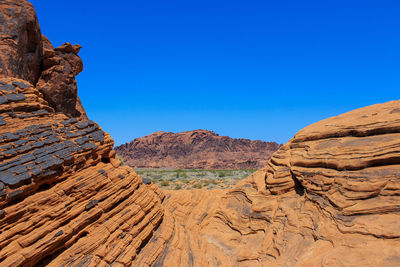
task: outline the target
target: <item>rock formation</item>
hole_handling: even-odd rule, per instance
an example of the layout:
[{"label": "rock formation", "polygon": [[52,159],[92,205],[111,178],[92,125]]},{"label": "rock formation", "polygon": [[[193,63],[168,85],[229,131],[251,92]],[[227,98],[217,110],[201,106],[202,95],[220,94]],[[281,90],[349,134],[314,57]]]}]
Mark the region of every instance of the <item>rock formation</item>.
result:
[{"label": "rock formation", "polygon": [[220,136],[212,131],[204,130],[194,130],[179,133],[165,132],[158,132],[139,138],[115,148],[117,154],[121,156],[126,164],[132,167],[147,168],[161,168],[163,167],[181,169],[257,169],[266,165],[270,157],[281,145],[273,142],[252,141],[248,139],[234,139],[227,136]]},{"label": "rock formation", "polygon": [[34,84],[38,81],[41,71],[42,58],[43,54],[40,27],[34,10],[32,5],[24,1],[1,0],[0,5],[0,69],[0,77],[14,77],[26,80],[32,84]]},{"label": "rock formation", "polygon": [[33,6],[29,3],[22,0],[1,0],[0,5],[0,77],[12,77],[24,79],[34,86],[43,94],[44,98],[56,112],[62,112],[70,116],[88,119],[77,95],[77,87],[75,77],[83,70],[83,64],[78,55],[80,46],[66,43],[55,49],[47,38],[41,35],[39,24]]},{"label": "rock formation", "polygon": [[398,266],[400,262],[400,173],[400,101],[394,101],[360,109],[316,123],[300,131],[286,144],[273,154],[267,166],[241,182],[234,189],[226,191],[168,191],[164,203],[165,213],[163,222],[149,243],[138,256],[135,262],[139,266],[343,266]]},{"label": "rock formation", "polygon": [[37,89],[42,93],[44,97],[57,112],[62,112],[73,117],[79,117],[87,119],[87,116],[83,107],[77,94],[77,86],[75,78],[83,69],[83,64],[78,54],[81,47],[78,45],[71,45],[70,43],[66,43],[61,46],[54,49],[46,37],[42,36],[43,50],[43,66],[40,78],[36,85]]},{"label": "rock formation", "polygon": [[[83,67],[76,54],[79,48],[68,44],[54,50],[45,50],[42,56],[41,45],[49,47],[49,42],[41,37],[33,7],[26,1],[1,1],[0,6],[2,23],[0,60],[3,66],[0,81],[0,266],[42,266],[48,264],[54,266],[66,265],[79,266],[90,264],[97,266],[112,264],[129,264],[146,243],[162,219],[163,211],[161,204],[163,196],[156,186],[143,184],[141,178],[128,167],[120,167],[113,150],[113,140],[95,122],[82,118],[76,118],[59,103],[74,99],[74,95],[62,94],[71,89],[68,84],[76,86],[73,75],[77,74]],[[51,106],[44,96],[45,89],[57,96],[60,91],[61,95]],[[59,83],[65,82],[66,87],[61,87]],[[34,48],[24,49],[35,44]],[[35,88],[34,84],[39,79]]]},{"label": "rock formation", "polygon": [[[3,65],[0,80],[0,266],[400,266],[400,100],[355,110],[314,124],[300,131],[286,144],[273,154],[267,165],[229,190],[215,190],[161,191],[153,184],[141,180],[130,167],[120,165],[113,150],[113,140],[93,121],[74,117],[67,112],[57,112],[35,85],[35,79],[40,79],[44,69],[36,73],[36,56],[43,59],[40,50],[37,54],[33,49],[24,50],[28,36],[7,37],[7,32],[23,33],[36,28],[37,20],[31,5],[23,0],[0,1],[2,28],[0,58]],[[69,63],[62,70],[75,69],[68,57],[75,55],[79,47],[66,44],[57,55]]]}]

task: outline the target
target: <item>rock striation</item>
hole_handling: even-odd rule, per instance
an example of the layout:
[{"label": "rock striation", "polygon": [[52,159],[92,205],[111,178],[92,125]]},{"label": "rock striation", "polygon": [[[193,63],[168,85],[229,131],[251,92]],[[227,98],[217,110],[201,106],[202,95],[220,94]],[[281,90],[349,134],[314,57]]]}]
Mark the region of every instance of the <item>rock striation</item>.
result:
[{"label": "rock striation", "polygon": [[[65,92],[77,90],[74,76],[82,70],[82,65],[77,53],[80,47],[67,44],[53,50],[48,40],[41,36],[35,13],[31,4],[25,1],[6,1],[0,1],[1,38],[0,63],[2,67],[0,81],[0,266],[89,266],[129,265],[149,239],[163,218],[162,200],[164,196],[155,185],[145,183],[128,167],[121,167],[113,152],[114,141],[96,123],[68,110],[61,103],[78,100],[77,96]],[[51,97],[55,97],[55,101],[51,102]]]},{"label": "rock striation", "polygon": [[14,77],[23,79],[33,84],[37,82],[40,76],[43,52],[42,48],[41,33],[37,17],[33,7],[30,3],[23,1],[2,0],[0,3],[0,53],[0,76],[5,77]]},{"label": "rock striation", "polygon": [[138,266],[339,266],[396,266],[400,264],[400,175],[400,101],[393,101],[356,110],[310,125],[299,132],[272,156],[267,166],[241,182],[231,190],[203,191],[199,190],[166,192],[164,220],[152,239],[135,260]]},{"label": "rock striation", "polygon": [[79,120],[54,111],[46,102],[39,91],[26,81],[13,78],[0,78],[0,97],[2,101],[0,110],[0,266],[34,266],[48,264],[58,266],[65,264],[77,265],[91,263],[95,265],[131,262],[137,253],[150,237],[162,219],[163,211],[161,204],[163,196],[156,186],[143,184],[142,180],[128,167],[119,167],[120,163],[115,157],[112,139],[92,120]]},{"label": "rock striation", "polygon": [[43,50],[42,72],[36,85],[37,89],[41,92],[50,105],[58,112],[63,112],[63,113],[73,117],[80,117],[84,119],[88,119],[86,113],[81,103],[77,93],[77,84],[75,78],[83,69],[83,65],[82,61],[78,55],[78,51],[82,48],[78,45],[72,45],[69,43],[65,43],[61,46],[54,49],[46,37],[42,36]]},{"label": "rock striation", "polygon": [[81,47],[78,45],[73,45],[66,43],[55,49],[47,38],[41,34],[40,28],[34,8],[29,2],[22,0],[1,0],[0,5],[0,77],[13,77],[25,80],[36,87],[43,95],[45,100],[54,108],[56,112],[61,112],[69,116],[87,119],[87,116],[78,96],[77,95],[77,87],[75,77],[83,70],[83,64],[78,54]]},{"label": "rock striation", "polygon": [[[46,68],[36,73],[36,61],[45,62],[39,48],[25,50],[26,45],[36,47],[37,19],[31,4],[21,0],[5,0],[0,2],[1,35],[0,60],[2,67],[0,81],[0,266],[400,266],[400,100],[362,108],[310,125],[299,132],[286,144],[273,154],[266,166],[228,190],[213,190],[161,191],[149,181],[143,181],[129,166],[122,166],[113,149],[113,139],[93,121],[62,111],[48,101],[37,85]],[[79,47],[66,44],[50,57],[60,58],[60,69],[67,74],[80,69],[75,57]],[[41,45],[48,41],[41,36]]]},{"label": "rock striation", "polygon": [[257,169],[266,165],[272,153],[281,146],[275,142],[252,141],[248,139],[236,139],[225,136],[220,136],[213,131],[203,130],[194,130],[179,133],[165,132],[158,132],[139,138],[115,148],[118,155],[120,155],[126,164],[132,167],[147,168],[165,168],[188,169]]}]

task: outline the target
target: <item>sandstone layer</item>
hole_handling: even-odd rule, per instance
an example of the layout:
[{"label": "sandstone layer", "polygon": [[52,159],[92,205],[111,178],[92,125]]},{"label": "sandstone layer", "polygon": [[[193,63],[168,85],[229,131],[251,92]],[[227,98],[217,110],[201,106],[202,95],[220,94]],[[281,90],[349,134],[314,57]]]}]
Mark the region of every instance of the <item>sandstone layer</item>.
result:
[{"label": "sandstone layer", "polygon": [[139,266],[396,266],[400,265],[400,172],[400,100],[360,109],[316,123],[300,131],[286,144],[274,153],[267,166],[241,182],[231,191],[203,191],[199,190],[166,192],[164,220],[152,239],[134,261]]},{"label": "sandstone layer", "polygon": [[178,133],[166,132],[158,132],[139,138],[115,148],[118,155],[120,155],[126,164],[132,167],[145,168],[164,168],[187,169],[257,169],[266,165],[270,157],[280,146],[275,142],[252,141],[248,139],[236,139],[225,136],[220,136],[213,131],[203,130],[195,130]]},{"label": "sandstone layer", "polygon": [[[48,40],[41,36],[35,13],[30,2],[16,1],[0,1],[1,39],[0,62],[2,66],[0,82],[0,266],[90,266],[129,265],[148,240],[163,218],[162,195],[156,186],[143,184],[142,180],[128,167],[120,167],[120,162],[115,158],[114,141],[96,123],[73,111],[74,103],[78,102],[76,93],[76,84],[74,76],[82,70],[82,63],[77,55],[80,47],[67,44],[53,50]],[[72,104],[66,107],[63,103]]]},{"label": "sandstone layer", "polygon": [[0,5],[0,77],[13,77],[23,79],[36,86],[50,106],[54,108],[56,112],[61,112],[73,117],[88,118],[77,94],[77,87],[75,77],[83,70],[83,64],[78,54],[81,47],[78,45],[73,45],[66,43],[61,46],[54,49],[50,42],[46,37],[42,35],[36,14],[33,7],[29,2],[22,0],[1,0]]},{"label": "sandstone layer", "polygon": [[[45,38],[41,37],[38,51],[35,41],[40,32],[34,11],[29,2],[4,0],[0,2],[1,35],[0,60],[2,67],[0,81],[0,266],[400,266],[400,100],[370,106],[327,119],[304,128],[274,154],[265,166],[230,190],[215,190],[161,191],[148,181],[144,182],[130,167],[121,165],[113,149],[113,140],[96,123],[81,116],[75,117],[67,110],[58,110],[38,87],[41,75],[45,75],[43,47],[50,47]],[[80,47],[66,44],[49,57],[59,58],[60,65],[48,64],[67,75],[81,70],[81,65],[75,56]],[[54,86],[54,91],[71,88]],[[63,76],[55,75],[56,80]]]},{"label": "sandstone layer", "polygon": [[154,185],[144,185],[141,179],[128,167],[119,167],[120,163],[115,157],[112,139],[94,121],[70,118],[61,113],[55,113],[42,97],[40,92],[25,81],[12,78],[1,78],[0,83],[0,97],[5,101],[0,106],[1,119],[0,138],[0,266],[39,266],[49,263],[54,266],[66,265],[77,266],[84,263],[99,266],[118,262],[126,264],[130,263],[162,219],[163,210],[161,206],[162,195]]}]

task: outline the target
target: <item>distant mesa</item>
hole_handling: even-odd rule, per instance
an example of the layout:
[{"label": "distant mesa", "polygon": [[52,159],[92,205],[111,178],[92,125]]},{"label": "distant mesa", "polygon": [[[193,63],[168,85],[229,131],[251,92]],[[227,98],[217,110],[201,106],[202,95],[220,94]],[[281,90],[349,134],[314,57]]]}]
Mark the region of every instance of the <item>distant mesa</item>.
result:
[{"label": "distant mesa", "polygon": [[128,166],[140,168],[166,168],[189,169],[257,169],[265,166],[271,156],[281,145],[275,142],[265,142],[258,140],[253,141],[248,139],[237,139],[226,136],[221,136],[212,131],[202,129],[176,133],[159,131],[146,136],[135,139],[130,142],[117,147],[115,149],[117,153]]}]

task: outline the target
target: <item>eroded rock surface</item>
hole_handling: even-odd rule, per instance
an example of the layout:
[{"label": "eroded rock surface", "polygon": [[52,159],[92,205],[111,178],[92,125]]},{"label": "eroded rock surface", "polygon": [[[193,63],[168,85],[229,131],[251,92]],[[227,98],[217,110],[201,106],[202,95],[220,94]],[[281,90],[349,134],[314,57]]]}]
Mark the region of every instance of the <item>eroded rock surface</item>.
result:
[{"label": "eroded rock surface", "polygon": [[36,86],[39,91],[42,92],[44,97],[57,112],[62,112],[72,117],[80,117],[84,119],[88,119],[86,113],[81,103],[77,93],[77,84],[75,78],[83,69],[83,64],[78,54],[81,47],[78,45],[71,45],[70,43],[66,43],[61,46],[54,49],[46,37],[43,36],[43,65],[41,74]]},{"label": "eroded rock surface", "polygon": [[0,96],[3,100],[0,109],[1,118],[0,137],[0,266],[33,266],[47,264],[58,266],[65,264],[76,266],[83,263],[96,265],[118,263],[129,264],[157,227],[162,218],[163,210],[161,206],[162,194],[154,185],[144,185],[141,179],[128,167],[119,167],[120,163],[115,157],[112,139],[93,121],[70,118],[61,113],[55,113],[43,98],[40,92],[26,81],[10,78],[1,78],[0,83]]},{"label": "eroded rock surface", "polygon": [[83,64],[78,54],[80,46],[66,43],[54,49],[50,42],[46,37],[41,35],[39,24],[32,4],[24,0],[1,0],[0,6],[0,77],[12,77],[24,79],[41,91],[49,105],[54,108],[56,112],[61,112],[69,116],[87,119],[87,116],[83,107],[77,94],[77,87],[75,77],[83,70]]},{"label": "eroded rock surface", "polygon": [[[25,49],[24,29],[37,35],[37,21],[31,5],[21,0],[0,2],[1,33],[0,64],[15,64],[2,69],[0,80],[0,266],[338,266],[400,266],[400,111],[400,101],[393,101],[360,109],[316,123],[302,130],[272,156],[267,165],[229,190],[197,190],[162,192],[147,180],[145,184],[129,167],[120,165],[113,150],[113,139],[94,122],[83,117],[73,118],[69,112],[58,112],[57,107],[49,104],[35,83],[45,71],[35,72],[37,50]],[[49,68],[61,69],[67,76],[81,70],[75,56],[80,47],[66,44],[55,50],[41,37],[42,45],[48,47],[58,64],[48,63]],[[55,81],[63,78],[55,74]]]},{"label": "eroded rock surface", "polygon": [[179,133],[165,132],[157,132],[134,140],[120,146],[116,147],[116,151],[123,159],[126,164],[132,167],[147,168],[161,168],[165,167],[169,168],[186,169],[257,169],[266,165],[270,157],[280,146],[275,142],[265,142],[257,140],[253,141],[248,139],[236,139],[225,136],[220,136],[213,131],[203,130],[194,130]]},{"label": "eroded rock surface", "polygon": [[[161,203],[164,195],[152,184],[145,185],[130,167],[121,167],[112,149],[115,142],[96,123],[85,118],[83,107],[80,114],[74,113],[74,101],[79,102],[76,93],[76,83],[74,78],[82,69],[82,62],[78,56],[79,46],[66,44],[54,49],[45,37],[41,37],[35,13],[31,4],[22,0],[0,1],[0,38],[0,63],[1,67],[0,86],[0,266],[90,266],[129,265],[149,239],[162,220],[163,210]],[[62,106],[63,102],[72,106]]]},{"label": "eroded rock surface", "polygon": [[0,3],[0,77],[12,77],[21,78],[35,85],[40,75],[42,53],[41,32],[34,8],[31,4],[25,1],[7,0],[2,0]]},{"label": "eroded rock surface", "polygon": [[273,155],[266,168],[258,171],[231,190],[225,191],[203,191],[199,190],[167,192],[164,203],[165,213],[163,222],[153,238],[136,259],[137,266],[171,266],[175,264],[179,266],[396,266],[400,264],[400,171],[400,100],[360,109],[319,122],[303,129]]}]

